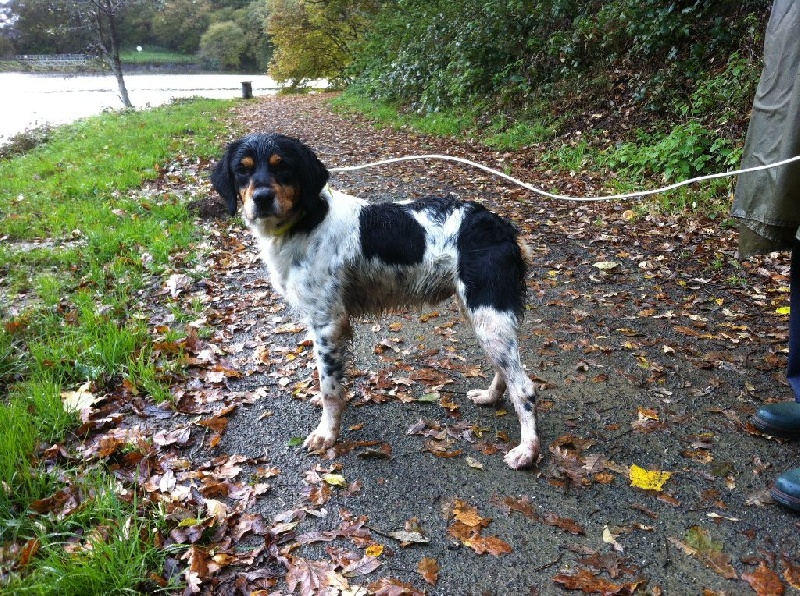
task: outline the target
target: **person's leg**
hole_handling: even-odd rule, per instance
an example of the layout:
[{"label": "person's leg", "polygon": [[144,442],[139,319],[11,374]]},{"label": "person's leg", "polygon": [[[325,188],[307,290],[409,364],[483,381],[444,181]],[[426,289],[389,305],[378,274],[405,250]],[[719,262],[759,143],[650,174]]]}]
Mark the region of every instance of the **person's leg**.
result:
[{"label": "person's leg", "polygon": [[800,242],[795,240],[792,252],[790,272],[790,312],[789,321],[788,362],[786,376],[795,397],[795,401],[774,403],[761,406],[756,412],[751,419],[752,424],[759,430],[768,435],[789,439],[800,438]]},{"label": "person's leg", "polygon": [[[793,247],[790,274],[790,309],[787,378],[795,397],[795,401],[780,402],[761,406],[751,419],[752,424],[765,434],[785,438],[800,438],[800,243],[796,239]],[[772,497],[778,504],[796,511],[800,511],[800,468],[793,468],[781,474],[770,491]]]},{"label": "person's leg", "polygon": [[796,511],[800,511],[800,468],[794,468],[783,473],[777,478],[773,487],[771,488],[770,493],[773,498],[778,504]]},{"label": "person's leg", "polygon": [[795,239],[792,251],[790,273],[790,303],[788,355],[787,379],[794,393],[796,402],[800,402],[800,241]]}]

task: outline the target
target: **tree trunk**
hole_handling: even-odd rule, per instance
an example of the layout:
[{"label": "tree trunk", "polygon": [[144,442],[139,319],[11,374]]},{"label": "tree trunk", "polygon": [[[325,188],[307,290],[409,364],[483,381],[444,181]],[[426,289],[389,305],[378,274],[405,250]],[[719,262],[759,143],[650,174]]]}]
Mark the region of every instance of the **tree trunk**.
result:
[{"label": "tree trunk", "polygon": [[[108,0],[100,0],[95,4],[96,10],[96,20],[98,31],[98,39],[105,58],[110,64],[118,85],[119,96],[125,108],[129,109],[134,107],[130,100],[125,82],[121,64],[119,39],[116,28],[116,10]],[[105,20],[108,28],[107,37],[104,33],[103,21]]]},{"label": "tree trunk", "polygon": [[118,84],[119,94],[125,108],[134,108],[129,98],[127,88],[124,80],[119,52],[120,51],[119,42],[114,15],[112,13],[109,17],[109,30],[111,46],[111,61],[112,69],[115,75]]}]

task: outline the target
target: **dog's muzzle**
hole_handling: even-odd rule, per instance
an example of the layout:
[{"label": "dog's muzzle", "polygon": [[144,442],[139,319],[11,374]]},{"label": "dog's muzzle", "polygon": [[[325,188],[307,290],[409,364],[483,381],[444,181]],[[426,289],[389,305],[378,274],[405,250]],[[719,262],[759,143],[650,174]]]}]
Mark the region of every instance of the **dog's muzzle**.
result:
[{"label": "dog's muzzle", "polygon": [[277,215],[276,208],[275,193],[270,187],[261,187],[254,190],[251,196],[253,204],[253,216],[256,218],[262,218],[271,217]]}]

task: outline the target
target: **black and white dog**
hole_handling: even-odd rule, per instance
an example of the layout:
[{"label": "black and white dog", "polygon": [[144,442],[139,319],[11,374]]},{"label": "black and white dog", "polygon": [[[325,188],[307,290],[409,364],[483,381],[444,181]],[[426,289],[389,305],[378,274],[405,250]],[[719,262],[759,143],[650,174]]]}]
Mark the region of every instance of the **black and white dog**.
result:
[{"label": "black and white dog", "polygon": [[514,226],[477,204],[448,197],[375,204],[327,188],[328,171],[309,148],[296,139],[277,134],[252,134],[230,144],[211,175],[212,184],[225,200],[229,211],[233,216],[241,199],[245,221],[257,237],[274,286],[308,326],[314,340],[323,411],[320,425],[306,438],[304,446],[311,451],[330,448],[338,438],[345,401],[343,394],[344,358],[350,316],[381,312],[403,306],[435,304],[454,294],[496,371],[488,389],[468,391],[468,397],[478,404],[495,404],[507,389],[521,423],[521,443],[506,454],[505,461],[512,468],[522,468],[535,462],[541,449],[536,429],[535,388],[521,364],[516,337],[524,308],[527,249]]}]

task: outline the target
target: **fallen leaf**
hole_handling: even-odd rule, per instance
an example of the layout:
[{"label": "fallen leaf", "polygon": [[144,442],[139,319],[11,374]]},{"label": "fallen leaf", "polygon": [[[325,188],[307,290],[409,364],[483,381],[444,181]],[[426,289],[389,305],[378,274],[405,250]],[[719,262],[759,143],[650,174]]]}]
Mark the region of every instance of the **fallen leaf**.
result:
[{"label": "fallen leaf", "polygon": [[228,506],[221,501],[213,499],[206,499],[205,503],[207,510],[209,516],[215,518],[220,523],[224,522],[228,514]]},{"label": "fallen leaf", "polygon": [[185,274],[173,274],[165,281],[165,286],[173,299],[178,297],[180,293],[190,287],[192,282],[191,278]]},{"label": "fallen leaf", "polygon": [[658,471],[648,471],[635,464],[630,466],[629,475],[632,486],[646,490],[662,491],[664,485],[671,476],[672,472]]},{"label": "fallen leaf", "polygon": [[367,588],[370,594],[375,594],[375,596],[422,596],[423,592],[418,591],[412,586],[394,578],[382,578],[368,585]]},{"label": "fallen leaf", "polygon": [[317,561],[296,557],[291,562],[285,580],[289,588],[290,593],[294,593],[299,585],[301,594],[314,594],[327,593],[327,588],[340,584],[342,580],[338,579],[334,564],[327,562]]},{"label": "fallen leaf", "polygon": [[727,579],[736,579],[738,575],[730,563],[730,558],[722,550],[722,544],[713,540],[706,529],[698,526],[692,526],[687,532],[685,542],[669,536],[670,541],[686,553],[697,558],[718,574]]},{"label": "fallen leaf", "polygon": [[601,271],[611,271],[619,267],[620,263],[611,261],[601,261],[593,264],[593,266]]},{"label": "fallen leaf", "polygon": [[429,585],[435,585],[438,580],[438,576],[440,568],[438,562],[434,559],[430,557],[424,557],[419,563],[417,567],[417,571]]},{"label": "fallen leaf", "polygon": [[349,564],[342,569],[342,575],[345,577],[353,577],[365,575],[371,573],[383,565],[382,561],[376,556],[370,555],[368,551],[365,556],[360,559]]},{"label": "fallen leaf", "polygon": [[476,508],[459,499],[456,499],[453,509],[453,515],[456,520],[469,527],[474,528],[484,528],[491,522],[491,518],[484,518],[479,515]]},{"label": "fallen leaf", "polygon": [[498,557],[504,554],[508,554],[512,552],[512,548],[508,543],[496,536],[484,536],[477,534],[463,541],[464,545],[470,547],[478,554],[484,554],[488,553]]},{"label": "fallen leaf", "polygon": [[465,459],[468,466],[472,468],[482,470],[484,469],[484,465],[480,462],[474,458],[468,455]]},{"label": "fallen leaf", "polygon": [[605,525],[603,530],[602,537],[604,543],[611,544],[616,551],[620,552],[624,551],[623,547],[618,543],[616,539],[620,534],[613,534],[608,526],[609,525]]},{"label": "fallen leaf", "polygon": [[182,445],[188,442],[191,432],[190,426],[184,426],[170,431],[164,430],[159,431],[154,434],[152,439],[154,444],[160,447],[168,446],[173,444]]},{"label": "fallen leaf", "polygon": [[429,539],[419,532],[415,531],[397,531],[393,532],[389,532],[387,535],[401,542],[401,546],[417,543],[428,543]]},{"label": "fallen leaf", "polygon": [[623,584],[617,584],[596,575],[587,569],[580,569],[572,573],[563,572],[556,575],[553,579],[554,582],[561,585],[568,590],[579,590],[588,594],[601,594],[610,596],[617,595],[627,595],[635,593],[638,587],[645,583],[644,580]]},{"label": "fallen leaf", "polygon": [[20,552],[17,560],[20,567],[26,567],[30,562],[32,558],[36,555],[40,548],[41,544],[39,540],[34,538],[27,541],[27,542]]},{"label": "fallen leaf", "polygon": [[752,573],[743,573],[741,577],[744,581],[748,582],[753,590],[760,596],[782,596],[785,591],[785,587],[776,573],[766,566],[765,562],[762,560],[756,570]]},{"label": "fallen leaf", "polygon": [[378,544],[368,546],[364,554],[371,557],[378,557],[383,554],[384,548],[382,545]]},{"label": "fallen leaf", "polygon": [[346,487],[347,485],[345,478],[342,475],[329,473],[322,476],[322,479],[328,484],[334,486],[342,487]]},{"label": "fallen leaf", "polygon": [[528,496],[514,497],[509,496],[501,497],[496,495],[491,498],[491,503],[508,514],[514,511],[518,512],[531,519],[537,519],[538,515],[534,510],[533,505]]},{"label": "fallen leaf", "polygon": [[541,516],[541,520],[548,525],[559,528],[569,533],[576,535],[585,535],[585,528],[573,519],[562,517],[554,513],[549,513]]},{"label": "fallen leaf", "polygon": [[658,412],[652,409],[640,407],[638,409],[638,414],[640,419],[645,420],[643,419],[658,421],[659,417]]},{"label": "fallen leaf", "polygon": [[784,558],[783,561],[784,567],[784,571],[783,575],[788,584],[794,588],[800,590],[800,564],[796,563],[788,558]]},{"label": "fallen leaf", "polygon": [[100,401],[100,397],[89,391],[92,385],[91,381],[87,381],[76,390],[72,391],[66,391],[61,393],[61,397],[63,401],[63,406],[66,412],[79,412],[85,409],[91,408],[94,404]]},{"label": "fallen leaf", "polygon": [[455,520],[448,529],[448,534],[473,550],[478,554],[484,554],[488,553],[498,556],[512,552],[511,546],[497,536],[484,536],[480,533],[491,522],[491,518],[484,518],[480,516],[475,508],[461,500],[457,499],[453,508],[453,513]]}]

